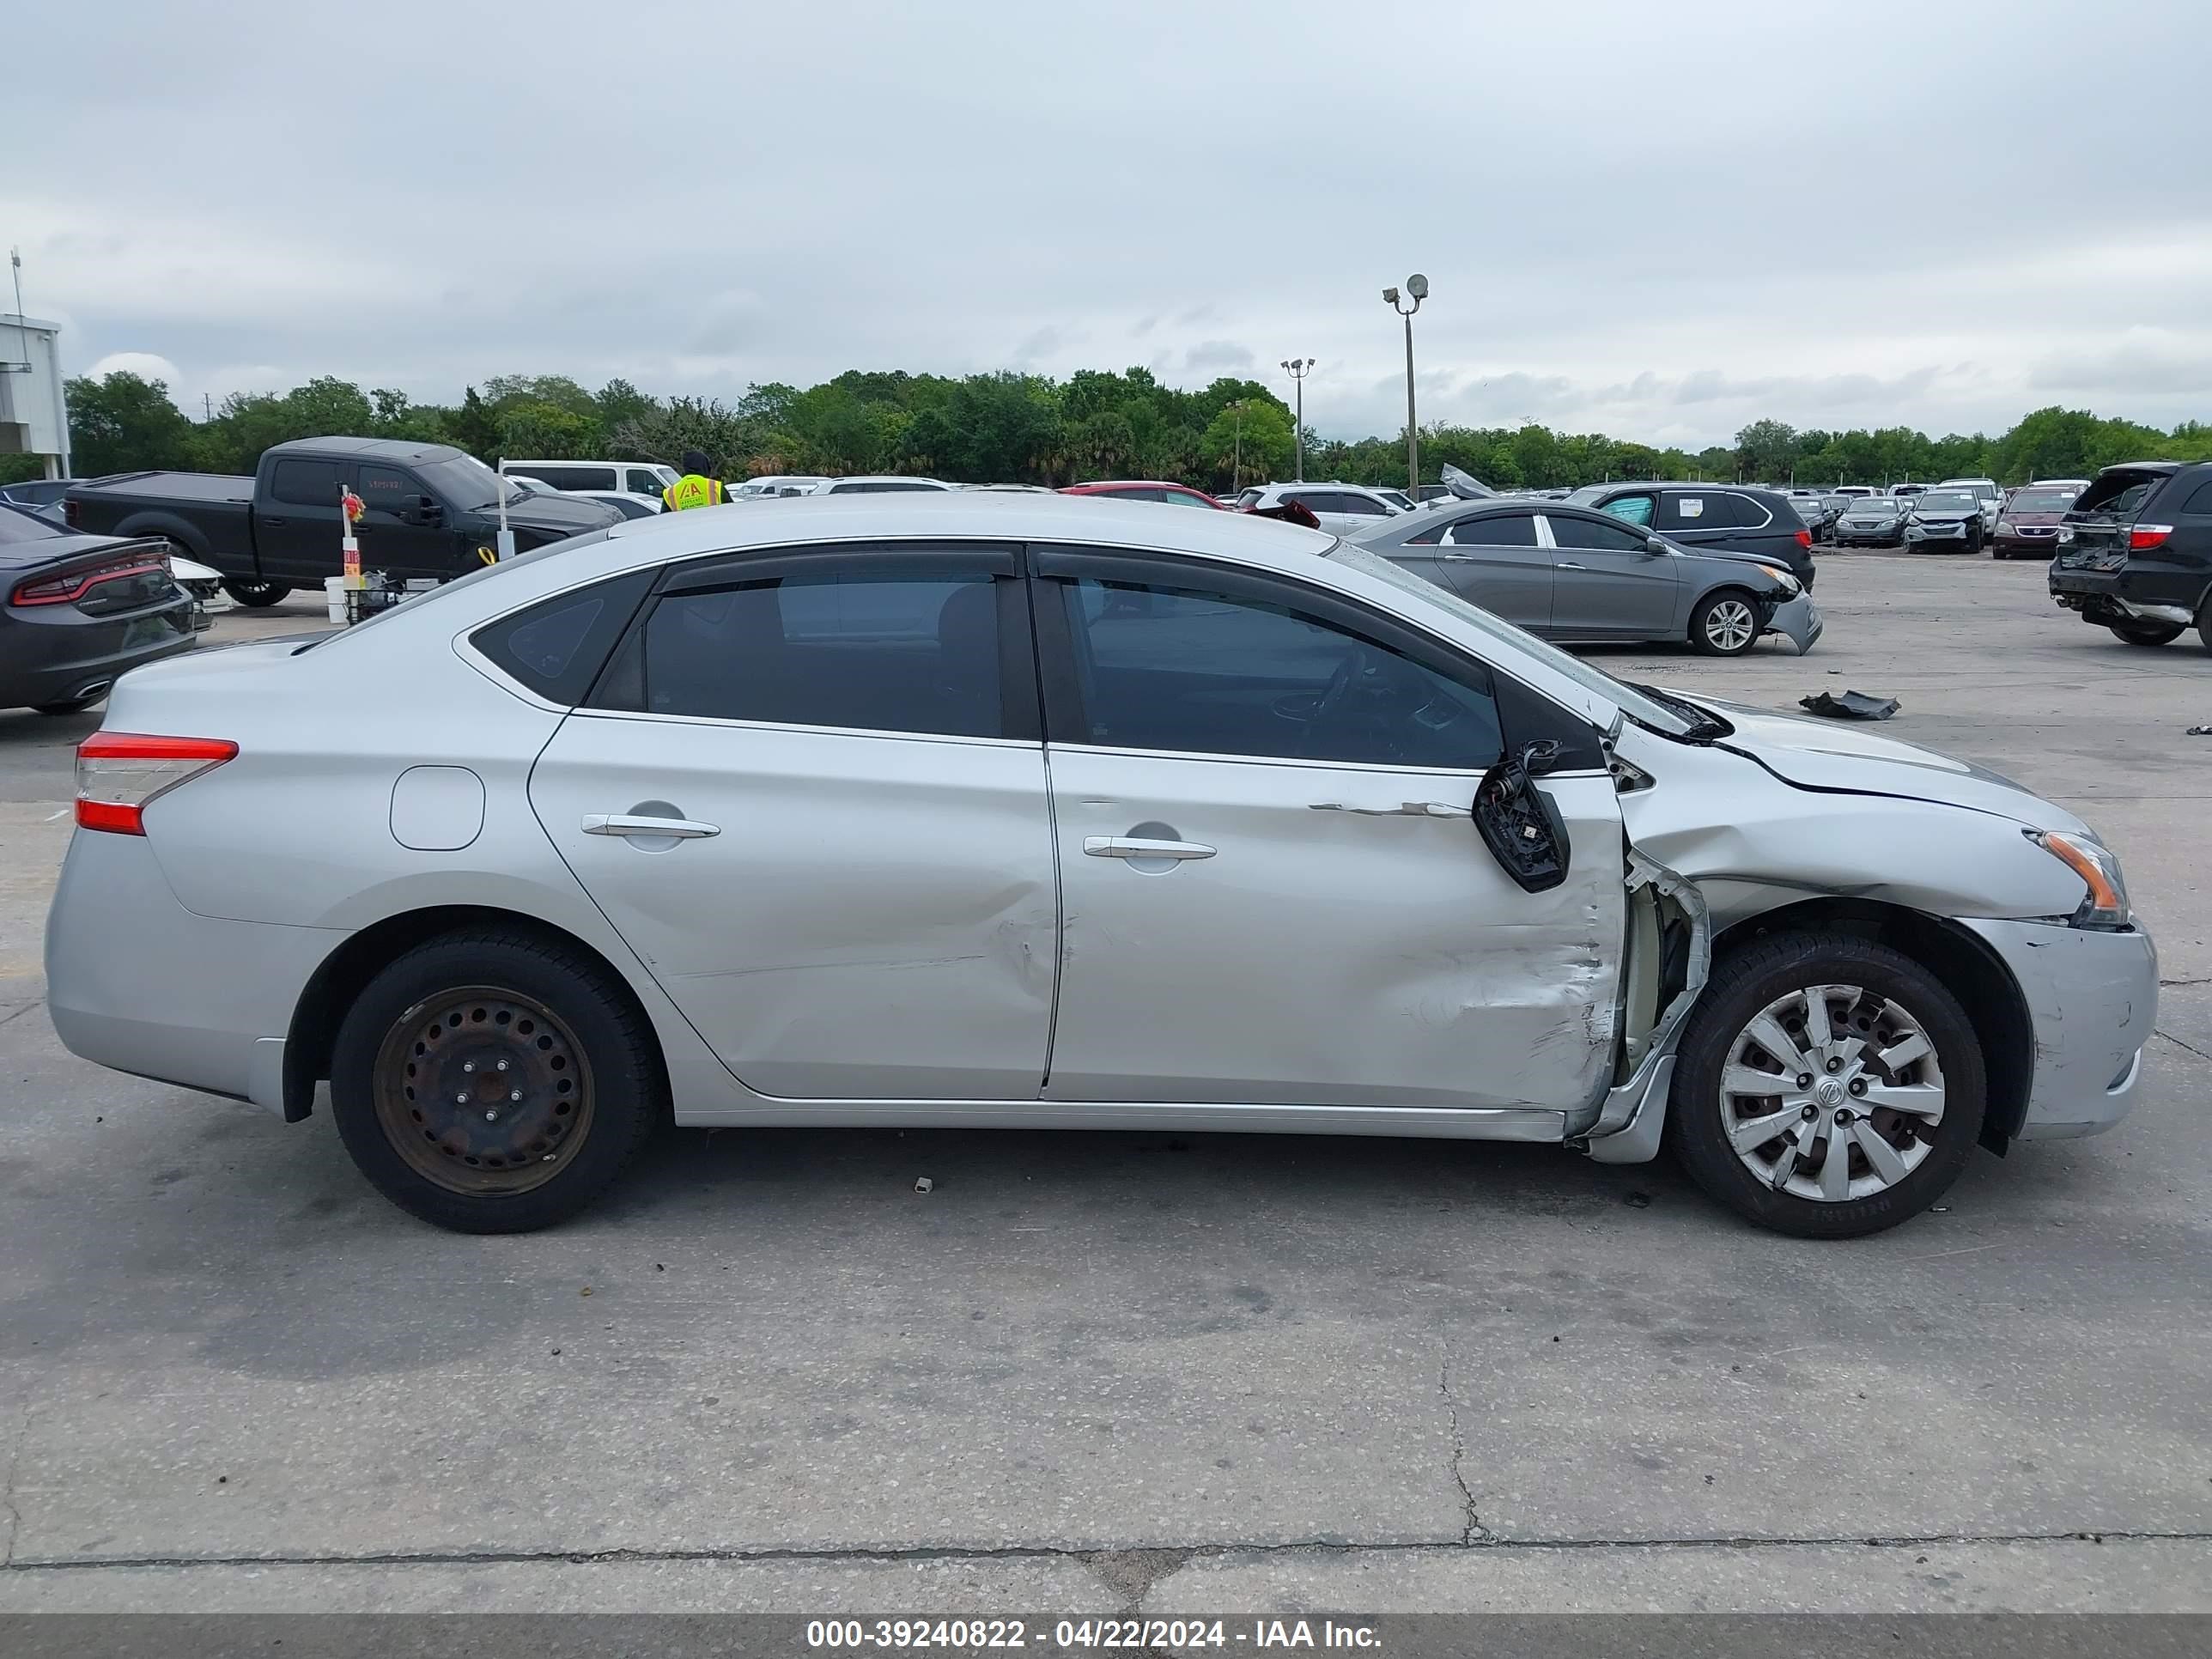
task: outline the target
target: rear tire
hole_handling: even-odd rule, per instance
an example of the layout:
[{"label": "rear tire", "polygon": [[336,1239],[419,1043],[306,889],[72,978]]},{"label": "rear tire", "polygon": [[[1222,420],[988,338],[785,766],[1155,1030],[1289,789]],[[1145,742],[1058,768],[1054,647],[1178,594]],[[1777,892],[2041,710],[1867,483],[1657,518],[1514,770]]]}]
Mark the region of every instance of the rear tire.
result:
[{"label": "rear tire", "polygon": [[[1755,942],[1723,957],[1704,988],[1680,1045],[1667,1130],[1688,1173],[1709,1195],[1758,1224],[1803,1238],[1844,1238],[1881,1231],[1922,1212],[1960,1175],[1978,1137],[1987,1097],[1981,1044],[1959,1002],[1926,968],[1890,947],[1840,933],[1791,931]],[[1794,1063],[1769,1043],[1792,1047]]]},{"label": "rear tire", "polygon": [[2130,622],[2106,624],[2110,631],[2122,641],[2136,647],[2159,647],[2170,643],[2185,631],[2185,624]]},{"label": "rear tire", "polygon": [[614,1182],[665,1115],[667,1092],[657,1045],[628,988],[578,949],[520,933],[485,930],[447,935],[411,950],[374,976],[343,1018],[332,1053],[332,1110],[347,1151],[370,1182],[403,1210],[442,1228],[469,1233],[516,1233],[551,1226],[580,1212]]},{"label": "rear tire", "polygon": [[1744,590],[1723,588],[1705,596],[1694,608],[1688,629],[1689,643],[1702,654],[1729,657],[1743,655],[1753,647],[1761,631],[1756,602]]},{"label": "rear tire", "polygon": [[294,589],[287,584],[226,578],[222,584],[225,590],[239,605],[255,609],[271,607],[290,595]]}]

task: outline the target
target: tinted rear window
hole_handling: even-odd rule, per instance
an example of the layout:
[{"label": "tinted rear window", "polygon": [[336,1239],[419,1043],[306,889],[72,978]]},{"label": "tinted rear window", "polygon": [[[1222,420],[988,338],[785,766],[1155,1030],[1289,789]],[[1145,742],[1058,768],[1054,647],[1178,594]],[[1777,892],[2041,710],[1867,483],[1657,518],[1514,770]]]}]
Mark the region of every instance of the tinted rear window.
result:
[{"label": "tinted rear window", "polygon": [[556,704],[571,707],[582,701],[657,574],[648,568],[551,598],[479,629],[471,635],[472,641],[488,659],[533,692]]},{"label": "tinted rear window", "polygon": [[2212,514],[2212,476],[2208,476],[2189,497],[2180,511],[2192,514]]}]

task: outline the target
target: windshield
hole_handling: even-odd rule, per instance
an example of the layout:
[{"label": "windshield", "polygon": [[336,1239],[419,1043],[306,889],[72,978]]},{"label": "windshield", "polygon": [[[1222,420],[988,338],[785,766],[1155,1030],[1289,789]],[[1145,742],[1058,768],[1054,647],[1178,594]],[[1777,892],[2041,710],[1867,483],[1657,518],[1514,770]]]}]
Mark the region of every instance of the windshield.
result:
[{"label": "windshield", "polygon": [[2007,511],[2014,514],[2038,513],[2063,513],[2074,501],[2075,492],[2070,489],[2024,489],[2014,494]]},{"label": "windshield", "polygon": [[1706,718],[1701,710],[1693,717],[1601,671],[1415,574],[1351,543],[1340,541],[1327,556],[1376,579],[1424,604],[1437,607],[1492,638],[1539,660],[1557,673],[1617,706],[1638,722],[1668,736],[1683,737],[1698,729]]},{"label": "windshield", "polygon": [[1879,497],[1857,501],[1850,507],[1850,513],[1857,515],[1892,515],[1899,509],[1899,502],[1890,499]]},{"label": "windshield", "polygon": [[511,504],[532,493],[510,479],[506,479],[474,457],[464,455],[446,460],[421,465],[415,469],[418,477],[453,510],[464,512],[478,510],[497,505],[504,488],[505,498]]},{"label": "windshield", "polygon": [[1978,510],[1979,503],[1975,495],[1961,491],[1929,491],[1919,495],[1915,503],[1916,510],[1956,511]]}]

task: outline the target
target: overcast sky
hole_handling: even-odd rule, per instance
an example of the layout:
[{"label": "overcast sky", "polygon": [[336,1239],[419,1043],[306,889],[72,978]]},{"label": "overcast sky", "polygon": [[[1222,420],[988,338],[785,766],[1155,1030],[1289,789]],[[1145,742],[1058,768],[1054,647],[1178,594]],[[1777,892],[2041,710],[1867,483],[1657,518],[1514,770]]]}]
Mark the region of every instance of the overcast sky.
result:
[{"label": "overcast sky", "polygon": [[1994,431],[2051,402],[2166,424],[2212,416],[2212,123],[2202,0],[2136,0],[2122,30],[2077,0],[1794,0],[1497,5],[1460,0],[1087,5],[1036,0],[917,4],[442,4],[76,0],[10,17],[0,240],[21,246],[27,312],[63,320],[68,368],[150,368],[185,402],[331,374],[443,402],[489,374],[546,372],[729,398],[756,380],[810,383],[852,367],[941,372],[1147,366],[1176,384],[1252,373],[1290,390],[1279,360],[1311,355],[1307,419],[1329,436],[1395,430],[1403,419],[1402,336],[1379,290],[1420,270],[1434,288],[1415,325],[1422,420],[1545,423],[1692,447],[1727,439],[1747,420]]}]

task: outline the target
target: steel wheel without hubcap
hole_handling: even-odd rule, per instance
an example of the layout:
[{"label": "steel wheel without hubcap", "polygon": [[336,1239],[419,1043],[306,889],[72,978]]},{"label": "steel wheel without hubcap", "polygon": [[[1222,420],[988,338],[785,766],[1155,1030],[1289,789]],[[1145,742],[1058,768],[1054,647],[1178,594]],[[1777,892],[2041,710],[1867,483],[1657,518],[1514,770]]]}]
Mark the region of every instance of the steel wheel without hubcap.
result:
[{"label": "steel wheel without hubcap", "polygon": [[566,1023],[538,1000],[509,990],[477,985],[446,992],[408,1009],[387,1031],[375,1059],[371,1089],[377,1121],[401,1158],[417,1174],[450,1192],[471,1195],[511,1195],[539,1187],[562,1173],[585,1144],[592,1124],[594,1090],[590,1059]]},{"label": "steel wheel without hubcap", "polygon": [[1852,985],[1825,984],[1796,989],[1772,1000],[1748,1022],[1732,1043],[1721,1081],[1723,1127],[1742,1165],[1773,1191],[1823,1203],[1839,1203],[1884,1192],[1899,1184],[1929,1157],[1945,1111],[1945,1085],[1934,1044],[1918,1022],[1899,1004]]}]

